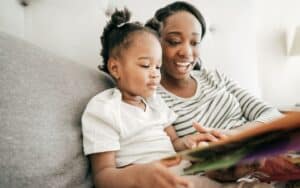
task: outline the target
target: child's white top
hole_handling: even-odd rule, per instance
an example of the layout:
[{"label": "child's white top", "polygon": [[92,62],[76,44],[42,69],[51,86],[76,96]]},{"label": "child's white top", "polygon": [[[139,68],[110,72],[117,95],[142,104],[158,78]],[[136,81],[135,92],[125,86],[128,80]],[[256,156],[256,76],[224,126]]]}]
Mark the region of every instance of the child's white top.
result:
[{"label": "child's white top", "polygon": [[145,101],[146,105],[146,111],[126,103],[121,100],[121,94],[119,90],[115,88],[112,88],[104,91],[92,98],[88,104],[82,117],[82,127],[84,152],[86,155],[96,153],[110,151],[116,151],[116,165],[119,167],[135,163],[145,163],[163,158],[174,154],[175,152],[169,137],[164,130],[168,125],[169,127],[176,118],[176,114],[171,111],[160,97],[156,95]]}]

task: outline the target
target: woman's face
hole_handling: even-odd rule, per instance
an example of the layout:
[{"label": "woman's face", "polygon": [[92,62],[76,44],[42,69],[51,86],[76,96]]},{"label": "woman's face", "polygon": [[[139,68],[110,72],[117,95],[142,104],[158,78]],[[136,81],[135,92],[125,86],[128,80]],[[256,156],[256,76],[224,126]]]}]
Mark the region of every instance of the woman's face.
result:
[{"label": "woman's face", "polygon": [[170,77],[174,79],[179,80],[189,78],[190,72],[193,68],[195,64],[195,60],[197,60],[199,56],[199,47],[201,39],[201,32],[202,34],[201,26],[198,20],[193,15],[186,11],[180,11],[168,17],[164,22],[163,27],[161,31],[161,42],[163,50],[162,79],[166,76]]}]

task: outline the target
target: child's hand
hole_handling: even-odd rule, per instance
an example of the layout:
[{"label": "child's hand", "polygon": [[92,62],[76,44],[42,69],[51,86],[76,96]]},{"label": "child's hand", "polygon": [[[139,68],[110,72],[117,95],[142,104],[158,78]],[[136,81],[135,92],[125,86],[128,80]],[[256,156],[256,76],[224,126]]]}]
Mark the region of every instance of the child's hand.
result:
[{"label": "child's hand", "polygon": [[144,188],[173,188],[178,187],[189,188],[193,188],[193,184],[191,182],[184,178],[176,175],[170,172],[170,170],[166,167],[169,167],[178,164],[178,161],[174,160],[176,161],[159,161],[146,164],[143,165],[141,169],[140,173],[137,174],[137,187]]}]

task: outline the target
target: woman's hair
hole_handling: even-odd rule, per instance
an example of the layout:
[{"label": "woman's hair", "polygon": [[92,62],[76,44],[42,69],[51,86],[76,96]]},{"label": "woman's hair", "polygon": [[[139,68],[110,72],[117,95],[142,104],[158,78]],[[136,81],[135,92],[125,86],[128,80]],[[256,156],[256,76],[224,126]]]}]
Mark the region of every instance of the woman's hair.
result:
[{"label": "woman's hair", "polygon": [[139,32],[147,32],[152,34],[158,38],[158,34],[150,28],[144,26],[138,22],[129,22],[131,15],[128,9],[124,8],[124,10],[116,10],[111,16],[110,20],[104,28],[101,38],[101,42],[102,48],[101,53],[100,53],[103,58],[103,64],[99,66],[100,70],[109,73],[107,64],[109,57],[120,57],[122,49],[128,48],[132,41],[131,37],[132,37],[134,33]]},{"label": "woman's hair", "polygon": [[196,18],[199,22],[201,26],[202,30],[201,38],[203,38],[206,32],[206,23],[204,18],[198,9],[192,5],[186,2],[181,1],[177,1],[157,10],[155,13],[154,17],[147,22],[146,25],[146,26],[151,28],[158,32],[158,34],[160,33],[161,25],[162,24],[157,24],[157,22],[162,23],[164,23],[168,17],[176,13],[181,11],[185,11],[190,13],[196,17]]}]

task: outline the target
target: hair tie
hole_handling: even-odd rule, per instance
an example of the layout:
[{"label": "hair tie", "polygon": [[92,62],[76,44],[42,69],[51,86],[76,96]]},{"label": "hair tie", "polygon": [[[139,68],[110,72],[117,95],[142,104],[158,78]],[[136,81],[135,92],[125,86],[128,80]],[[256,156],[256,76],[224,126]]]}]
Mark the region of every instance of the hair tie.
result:
[{"label": "hair tie", "polygon": [[124,22],[119,24],[118,23],[117,28],[119,28],[123,26],[129,22]]}]

